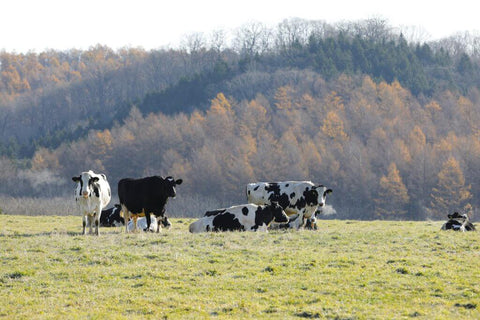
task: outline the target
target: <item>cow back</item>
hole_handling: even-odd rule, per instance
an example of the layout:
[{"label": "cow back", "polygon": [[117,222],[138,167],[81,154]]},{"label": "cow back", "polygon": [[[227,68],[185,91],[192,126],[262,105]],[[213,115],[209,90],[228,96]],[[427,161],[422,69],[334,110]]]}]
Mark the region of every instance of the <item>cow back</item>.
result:
[{"label": "cow back", "polygon": [[253,203],[260,205],[271,204],[272,201],[278,202],[281,207],[289,214],[296,214],[298,209],[304,208],[307,204],[316,202],[309,193],[305,196],[305,192],[314,188],[314,184],[310,181],[287,181],[283,182],[265,182],[251,183],[247,185],[247,201]]},{"label": "cow back", "polygon": [[157,216],[163,215],[168,197],[172,196],[167,187],[168,187],[163,178],[156,176],[137,179],[133,179],[129,178],[121,179],[118,184],[118,192],[120,203],[126,206],[129,211],[135,214],[139,214],[143,212],[148,213],[153,213]]}]

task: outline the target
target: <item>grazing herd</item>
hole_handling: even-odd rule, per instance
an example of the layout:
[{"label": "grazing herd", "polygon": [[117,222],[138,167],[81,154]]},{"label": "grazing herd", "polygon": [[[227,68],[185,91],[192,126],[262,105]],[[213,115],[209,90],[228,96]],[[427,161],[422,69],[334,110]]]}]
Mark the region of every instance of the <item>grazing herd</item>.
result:
[{"label": "grazing herd", "polygon": [[[265,182],[249,183],[246,187],[247,203],[230,207],[208,211],[198,220],[189,225],[189,231],[193,233],[215,231],[265,231],[269,228],[317,229],[316,216],[325,207],[326,197],[333,190],[321,185],[316,185],[309,181],[287,181],[274,183]],[[147,177],[138,179],[126,178],[118,181],[118,195],[120,203],[109,209],[104,209],[111,200],[111,190],[105,174],[97,174],[90,170],[72,178],[76,182],[75,199],[79,209],[83,216],[83,234],[86,234],[87,226],[90,234],[99,235],[99,227],[116,227],[125,225],[126,233],[140,229],[146,231],[159,232],[162,227],[167,228],[172,225],[165,213],[165,207],[169,198],[176,198],[176,186],[181,185],[183,181],[169,176],[165,178],[158,176]],[[449,220],[442,226],[442,230],[472,231],[476,229],[469,220],[468,215],[456,213],[448,216]]]}]

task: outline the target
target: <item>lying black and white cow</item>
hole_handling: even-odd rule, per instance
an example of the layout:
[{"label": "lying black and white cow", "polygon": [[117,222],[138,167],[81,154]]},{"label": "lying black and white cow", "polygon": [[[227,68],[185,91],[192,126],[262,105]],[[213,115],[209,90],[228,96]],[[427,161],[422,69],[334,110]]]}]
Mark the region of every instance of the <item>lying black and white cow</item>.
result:
[{"label": "lying black and white cow", "polygon": [[136,221],[136,228],[134,228],[134,219],[130,219],[127,227],[128,231],[133,231],[137,229],[154,232],[159,231],[162,227],[167,229],[171,227],[171,223],[167,216],[162,217],[161,216],[159,221],[155,216],[156,215],[151,215],[151,221],[150,226],[147,230],[147,224],[146,217],[144,216],[138,216],[137,220]]},{"label": "lying black and white cow", "polygon": [[[152,176],[139,179],[133,179],[129,178],[121,179],[118,184],[118,193],[125,221],[128,221],[131,215],[134,221],[133,230],[136,230],[137,225],[136,220],[141,215],[145,215],[147,224],[146,225],[145,231],[149,231],[151,222],[150,214],[154,214],[157,219],[165,216],[165,207],[169,197],[175,198],[176,194],[175,186],[182,184],[182,179],[175,180],[173,177],[164,178],[159,176]],[[125,232],[129,232],[127,223]],[[159,232],[159,226],[156,231]]]},{"label": "lying black and white cow", "polygon": [[246,204],[233,206],[228,208],[215,210],[206,212],[205,216],[189,225],[189,232],[194,233],[213,231],[266,231],[270,223],[274,221],[280,223],[287,222],[288,218],[281,206],[275,202],[271,204],[265,205]]},{"label": "lying black and white cow", "polygon": [[287,227],[292,228],[302,228],[305,224],[305,220],[310,218],[314,215],[318,208],[322,208],[325,204],[326,199],[326,195],[333,192],[322,185],[316,186],[310,181],[287,181],[283,182],[276,182],[272,183],[264,182],[251,183],[246,186],[247,202],[260,205],[264,204],[268,204],[274,201],[279,203],[286,213],[292,219],[288,223]]},{"label": "lying black and white cow", "polygon": [[126,223],[124,223],[124,219],[121,214],[121,205],[119,204],[115,204],[115,206],[111,208],[104,210],[102,210],[102,213],[100,219],[100,226],[103,227],[117,227],[122,226]]},{"label": "lying black and white cow", "polygon": [[445,223],[443,225],[441,229],[444,230],[464,231],[474,231],[476,230],[474,225],[469,221],[469,218],[467,214],[460,214],[457,212],[452,213],[454,214],[448,214],[448,218],[449,220]]},{"label": "lying black and white cow", "polygon": [[83,214],[83,234],[86,234],[86,227],[89,226],[89,233],[92,233],[93,221],[95,224],[95,234],[99,235],[100,218],[102,213],[102,209],[107,206],[111,199],[111,192],[109,184],[104,174],[95,174],[91,169],[87,172],[82,172],[80,176],[72,177],[72,180],[77,183],[74,196],[81,213]]}]

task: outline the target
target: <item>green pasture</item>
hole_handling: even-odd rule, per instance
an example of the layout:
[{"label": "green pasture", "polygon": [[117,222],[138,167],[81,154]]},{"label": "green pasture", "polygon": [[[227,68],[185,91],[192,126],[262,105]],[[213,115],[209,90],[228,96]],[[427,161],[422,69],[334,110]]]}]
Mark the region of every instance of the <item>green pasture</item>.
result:
[{"label": "green pasture", "polygon": [[101,228],[99,237],[81,235],[81,216],[46,217],[1,215],[0,232],[0,318],[11,319],[306,319],[480,319],[480,233],[460,233],[439,230],[442,222],[322,221],[318,231],[271,231],[267,233],[235,232],[199,234],[190,234],[187,228],[192,219],[172,219],[173,227],[159,234],[149,233],[125,234],[124,228]]}]

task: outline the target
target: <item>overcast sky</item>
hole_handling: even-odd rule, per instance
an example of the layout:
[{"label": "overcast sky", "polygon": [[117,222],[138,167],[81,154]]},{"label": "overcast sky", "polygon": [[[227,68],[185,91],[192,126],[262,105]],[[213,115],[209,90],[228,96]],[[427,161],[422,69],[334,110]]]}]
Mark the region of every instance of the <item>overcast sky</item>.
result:
[{"label": "overcast sky", "polygon": [[189,34],[201,32],[207,35],[214,30],[224,30],[229,32],[249,22],[261,22],[273,27],[283,20],[290,18],[301,18],[309,20],[322,20],[330,23],[375,18],[386,19],[390,25],[397,27],[415,27],[425,32],[430,41],[464,31],[476,32],[480,31],[480,19],[473,0],[440,1],[406,0],[389,1],[385,0],[265,0],[238,0],[234,1],[222,0],[62,0],[2,0],[0,7],[0,50],[23,52],[31,50],[38,52],[48,49],[65,50],[73,48],[86,49],[95,44],[103,44],[115,49],[126,46],[135,47],[139,46],[148,50],[167,46],[176,47],[182,38]]}]

